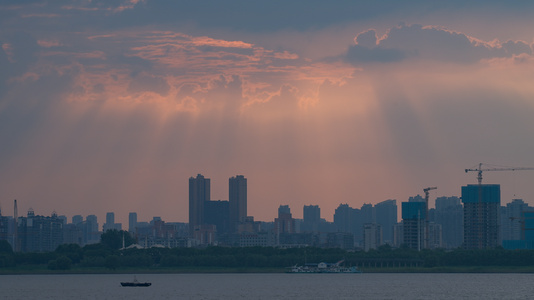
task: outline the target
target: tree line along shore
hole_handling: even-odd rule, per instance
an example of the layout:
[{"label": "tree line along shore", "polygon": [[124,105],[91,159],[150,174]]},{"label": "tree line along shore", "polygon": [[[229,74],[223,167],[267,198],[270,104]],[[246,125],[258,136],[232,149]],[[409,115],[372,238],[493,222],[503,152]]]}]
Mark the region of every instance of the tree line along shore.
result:
[{"label": "tree line along shore", "polygon": [[[212,246],[201,248],[174,248],[122,249],[121,234],[111,232],[102,234],[101,242],[80,247],[76,244],[65,244],[58,246],[55,251],[30,253],[14,252],[9,243],[0,239],[0,273],[5,274],[30,273],[124,273],[135,272],[158,273],[203,272],[284,272],[291,266],[309,263],[329,262],[333,263],[341,261],[345,266],[356,266],[365,272],[534,272],[534,250],[506,250],[502,248],[479,250],[466,250],[462,249],[448,250],[441,249],[416,251],[408,248],[392,248],[386,244],[375,250],[365,251],[307,247],[295,248],[260,247],[224,247]],[[131,239],[125,245],[133,243]]]}]

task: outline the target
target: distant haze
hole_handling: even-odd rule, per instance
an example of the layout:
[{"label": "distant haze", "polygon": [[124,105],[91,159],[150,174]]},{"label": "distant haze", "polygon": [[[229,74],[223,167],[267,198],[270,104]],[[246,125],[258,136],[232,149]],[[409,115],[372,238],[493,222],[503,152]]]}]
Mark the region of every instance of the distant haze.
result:
[{"label": "distant haze", "polygon": [[[60,215],[97,215],[101,225],[107,212],[112,210],[126,229],[128,212],[137,212],[139,221],[147,221],[158,215],[166,221],[188,222],[188,178],[199,173],[210,179],[212,200],[228,200],[228,178],[240,174],[248,178],[248,213],[257,220],[272,221],[280,204],[289,205],[294,216],[301,219],[303,205],[319,204],[323,218],[330,220],[340,202],[358,208],[362,205],[396,198],[399,203],[423,192],[423,188],[437,186],[430,196],[460,196],[460,186],[476,182],[476,174],[463,172],[481,162],[503,166],[534,167],[534,58],[533,54],[534,2],[450,1],[431,5],[424,1],[233,1],[161,1],[157,0],[61,1],[3,1],[0,5],[0,201],[3,215],[12,215],[13,199],[18,199],[20,216],[32,207],[37,215],[50,215],[54,210]],[[484,182],[501,184],[503,204],[517,197],[534,206],[534,171],[484,172]]]}]

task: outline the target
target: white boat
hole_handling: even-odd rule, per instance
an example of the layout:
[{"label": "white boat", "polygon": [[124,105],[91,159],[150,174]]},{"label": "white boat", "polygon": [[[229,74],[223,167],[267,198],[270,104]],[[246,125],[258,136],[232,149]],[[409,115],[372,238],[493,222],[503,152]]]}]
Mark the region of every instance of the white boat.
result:
[{"label": "white boat", "polygon": [[300,266],[296,265],[290,268],[289,272],[292,273],[361,273],[363,272],[354,266],[348,267],[342,266],[343,260],[336,263],[327,263],[323,262],[319,263],[313,263],[305,264],[304,266]]}]

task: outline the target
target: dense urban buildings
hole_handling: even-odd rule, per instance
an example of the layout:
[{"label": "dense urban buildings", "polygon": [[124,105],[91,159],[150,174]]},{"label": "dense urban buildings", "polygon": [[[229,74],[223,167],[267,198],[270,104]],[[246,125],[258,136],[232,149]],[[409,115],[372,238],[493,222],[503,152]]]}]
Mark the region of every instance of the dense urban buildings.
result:
[{"label": "dense urban buildings", "polygon": [[54,213],[50,216],[45,216],[35,215],[34,210],[29,210],[26,218],[19,218],[18,222],[17,235],[16,248],[23,252],[45,252],[54,251],[59,245],[63,244],[63,221]]},{"label": "dense urban buildings", "polygon": [[[213,245],[238,246],[252,246],[302,247],[306,246],[369,250],[376,249],[385,244],[395,247],[406,247],[418,250],[440,248],[452,249],[462,247],[469,249],[483,249],[502,245],[507,249],[534,249],[534,209],[520,199],[514,199],[505,206],[500,206],[500,185],[470,185],[462,187],[462,197],[436,197],[435,208],[428,209],[426,199],[419,195],[409,197],[408,202],[401,202],[402,222],[397,221],[397,201],[393,199],[385,200],[374,205],[367,203],[356,209],[343,202],[335,210],[332,223],[321,218],[321,208],[317,205],[303,205],[303,219],[294,218],[289,205],[279,205],[277,217],[270,221],[255,221],[253,216],[247,216],[247,180],[242,174],[229,178],[228,192],[229,200],[210,200],[210,179],[199,174],[189,179],[189,223],[167,222],[156,216],[149,222],[139,221],[136,211],[128,213],[128,231],[137,242],[130,247],[144,248],[149,247],[189,247]],[[30,209],[26,216],[14,217],[0,215],[0,238],[8,241],[15,251],[34,252],[52,251],[61,243],[74,243],[82,246],[99,242],[101,234],[108,230],[122,230],[122,224],[115,222],[115,212],[106,213],[106,221],[100,229],[96,215],[73,215],[69,224],[66,216],[59,216],[55,213],[48,217],[37,215]]]}]

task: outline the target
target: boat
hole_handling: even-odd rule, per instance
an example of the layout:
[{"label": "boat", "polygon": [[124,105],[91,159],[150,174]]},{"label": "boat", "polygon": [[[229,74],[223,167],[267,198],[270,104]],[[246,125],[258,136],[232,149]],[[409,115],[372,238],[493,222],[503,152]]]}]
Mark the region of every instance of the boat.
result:
[{"label": "boat", "polygon": [[134,280],[130,282],[120,282],[121,286],[126,287],[146,287],[151,286],[151,283],[149,282],[139,282],[135,276],[134,275]]},{"label": "boat", "polygon": [[300,266],[296,265],[290,268],[288,272],[291,273],[362,273],[361,270],[354,266],[348,267],[342,266],[343,260],[336,263],[327,263],[323,262],[317,263],[310,263],[303,265],[305,266]]}]

